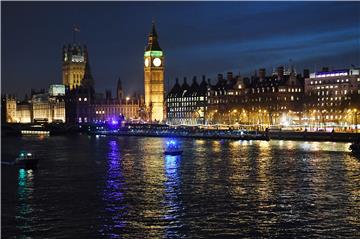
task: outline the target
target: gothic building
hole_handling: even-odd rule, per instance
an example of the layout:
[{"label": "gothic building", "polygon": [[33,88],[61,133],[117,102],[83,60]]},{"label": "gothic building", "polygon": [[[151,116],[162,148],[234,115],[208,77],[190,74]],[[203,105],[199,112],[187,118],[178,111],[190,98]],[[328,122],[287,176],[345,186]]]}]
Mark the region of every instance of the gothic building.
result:
[{"label": "gothic building", "polygon": [[[83,74],[77,73],[72,77],[77,81],[69,81],[71,83],[67,85],[66,102],[66,122],[79,124],[98,123],[98,122],[105,123],[117,118],[132,119],[138,119],[140,116],[141,108],[143,104],[140,96],[134,95],[131,97],[125,97],[123,91],[122,84],[119,78],[117,84],[116,93],[116,97],[112,99],[111,90],[107,90],[105,94],[105,98],[100,94],[95,93],[94,84],[94,77],[92,76],[88,54],[86,46],[82,52],[82,48],[78,51],[80,55],[84,52],[84,58],[78,56],[77,54],[76,61],[67,62],[66,64],[72,64],[79,67],[74,69],[81,69],[80,65],[83,64],[83,58],[85,67],[83,70]],[[83,77],[78,81],[77,74]],[[74,54],[66,57],[72,57],[73,60],[75,52]]]}]

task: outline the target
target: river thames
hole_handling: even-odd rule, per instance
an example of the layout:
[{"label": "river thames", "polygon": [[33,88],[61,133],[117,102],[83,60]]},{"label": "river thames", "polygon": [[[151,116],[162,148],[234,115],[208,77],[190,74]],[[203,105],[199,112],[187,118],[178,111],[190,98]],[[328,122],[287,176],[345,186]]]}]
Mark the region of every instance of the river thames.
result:
[{"label": "river thames", "polygon": [[296,237],[359,238],[360,224],[360,160],[354,157],[348,149],[350,143],[279,141],[238,141],[178,139],[184,150],[183,156],[163,156],[163,149],[167,139],[163,138],[119,137],[99,137],[83,135],[70,136],[38,137],[8,137],[2,139],[2,161],[12,161],[21,148],[36,153],[41,157],[37,170],[25,170],[10,166],[2,166],[2,216],[2,238],[162,238],[257,237],[292,238]]}]

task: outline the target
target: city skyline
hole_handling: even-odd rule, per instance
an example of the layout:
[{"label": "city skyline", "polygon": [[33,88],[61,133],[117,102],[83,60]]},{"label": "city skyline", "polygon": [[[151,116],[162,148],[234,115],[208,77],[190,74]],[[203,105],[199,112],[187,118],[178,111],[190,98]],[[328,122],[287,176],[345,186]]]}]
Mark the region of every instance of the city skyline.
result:
[{"label": "city skyline", "polygon": [[[230,71],[248,76],[260,68],[266,68],[268,72],[279,65],[288,66],[290,58],[300,74],[302,69],[319,70],[324,66],[332,68],[344,68],[353,64],[358,66],[360,62],[358,41],[359,35],[359,3],[256,3],[239,2],[235,3],[70,3],[2,3],[3,36],[2,47],[2,93],[14,93],[22,97],[32,89],[47,88],[49,84],[61,83],[61,50],[63,45],[72,42],[72,28],[75,23],[81,29],[76,38],[78,42],[87,44],[92,72],[94,76],[96,92],[104,92],[106,88],[114,91],[118,77],[122,79],[125,91],[143,93],[143,53],[153,18],[156,23],[160,42],[164,50],[166,59],[165,82],[168,91],[174,83],[176,76],[180,78],[205,75],[209,78],[214,78],[219,73]],[[121,14],[129,11],[139,12],[133,16]],[[191,14],[192,18],[179,18],[188,14]],[[106,12],[101,21],[97,19]],[[67,10],[66,19],[61,19]],[[20,90],[18,84],[24,86]],[[331,18],[336,13],[336,18]],[[47,21],[42,21],[45,16]]]}]

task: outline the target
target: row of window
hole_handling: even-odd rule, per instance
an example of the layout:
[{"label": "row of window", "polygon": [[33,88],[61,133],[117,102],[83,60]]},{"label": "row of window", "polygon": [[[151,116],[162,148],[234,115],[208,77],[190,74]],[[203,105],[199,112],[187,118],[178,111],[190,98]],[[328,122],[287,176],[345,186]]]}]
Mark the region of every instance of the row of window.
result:
[{"label": "row of window", "polygon": [[327,77],[342,76],[346,76],[349,74],[346,72],[339,72],[337,73],[325,73],[316,75],[316,78]]},{"label": "row of window", "polygon": [[[134,113],[138,112],[138,108],[121,108],[123,109],[115,108],[110,108],[106,110],[107,115],[108,114],[111,113],[115,114],[124,113],[122,112],[130,113],[134,114]],[[98,114],[105,114],[105,110],[96,110],[95,113]]]},{"label": "row of window", "polygon": [[[170,98],[170,97],[166,100],[169,102],[176,102],[191,101],[204,101],[204,97],[202,96],[200,97],[178,97]],[[205,99],[206,101],[206,96]]]},{"label": "row of window", "polygon": [[318,98],[318,101],[322,101],[326,100],[325,101],[329,100],[334,101],[332,100],[338,101],[345,100],[343,101],[350,100],[351,100],[351,97],[333,97],[335,98],[331,97],[321,97],[323,98]]},{"label": "row of window", "polygon": [[[335,103],[337,102],[328,102],[326,103],[321,103],[313,104],[309,104],[309,106],[317,107],[324,106],[342,106],[343,108],[343,103],[339,102]],[[350,101],[349,103],[346,104],[350,105]]]},{"label": "row of window", "polygon": [[193,107],[180,107],[178,108],[169,108],[169,112],[175,111],[175,112],[179,111],[180,113],[180,111],[185,112],[194,112],[195,110],[195,108]]},{"label": "row of window", "polygon": [[[338,95],[339,92],[340,94],[341,95],[345,95],[349,93],[348,90],[339,91],[335,90],[337,91],[319,91],[318,90],[317,95]],[[353,94],[353,92],[351,89],[350,94]]]},{"label": "row of window", "polygon": [[188,106],[192,106],[203,105],[203,102],[184,102],[182,103],[168,103],[167,106],[170,107],[175,107]]},{"label": "row of window", "polygon": [[[320,81],[311,81],[310,84],[318,84],[331,83],[335,83],[335,80],[330,80],[324,81],[318,80]],[[349,79],[336,79],[336,82],[339,83],[349,82]]]},{"label": "row of window", "polygon": [[194,114],[191,112],[182,112],[170,113],[169,111],[168,116],[168,118],[194,118]]}]

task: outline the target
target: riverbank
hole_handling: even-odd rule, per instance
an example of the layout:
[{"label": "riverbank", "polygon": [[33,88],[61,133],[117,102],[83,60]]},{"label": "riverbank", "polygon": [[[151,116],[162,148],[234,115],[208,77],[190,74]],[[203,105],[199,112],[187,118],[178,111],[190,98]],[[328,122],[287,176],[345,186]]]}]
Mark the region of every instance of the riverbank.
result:
[{"label": "riverbank", "polygon": [[343,142],[352,142],[358,140],[360,137],[360,133],[345,133],[333,132],[335,133],[327,132],[310,132],[286,131],[270,132],[272,131],[269,132],[269,139],[288,140],[309,141],[322,141]]},{"label": "riverbank", "polygon": [[207,139],[217,139],[240,140],[269,140],[269,138],[265,132],[261,133],[242,133],[220,132],[197,132],[175,131],[170,132],[166,131],[165,132],[161,131],[159,132],[136,131],[94,131],[89,134],[96,135],[101,135],[124,136],[128,136],[151,137],[169,137],[184,138]]},{"label": "riverbank", "polygon": [[167,125],[127,125],[124,127],[120,127],[112,128],[106,125],[80,125],[58,124],[34,125],[36,124],[6,124],[2,126],[2,137],[7,136],[20,136],[26,133],[37,135],[42,134],[42,132],[50,132],[45,135],[65,135],[81,133],[85,133],[93,135],[105,135],[128,136],[151,137],[178,137],[185,138],[208,139],[250,140],[272,140],[270,139],[285,140],[312,141],[352,142],[358,140],[360,137],[360,133],[319,132],[293,131],[257,131],[235,130],[200,129],[195,127],[182,127],[174,128]]}]

